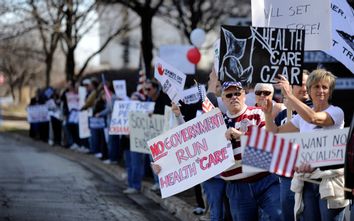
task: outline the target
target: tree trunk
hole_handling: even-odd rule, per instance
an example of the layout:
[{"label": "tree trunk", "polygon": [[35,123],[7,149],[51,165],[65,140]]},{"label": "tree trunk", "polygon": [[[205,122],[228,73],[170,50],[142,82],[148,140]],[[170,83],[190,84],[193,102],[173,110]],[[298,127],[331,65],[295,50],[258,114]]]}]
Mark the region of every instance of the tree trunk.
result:
[{"label": "tree trunk", "polygon": [[151,73],[151,64],[153,57],[152,50],[153,52],[152,32],[152,20],[153,16],[149,13],[145,12],[141,18],[141,23],[142,39],[142,43],[141,41],[142,46],[142,50],[144,61],[146,77],[150,79],[153,75]]},{"label": "tree trunk", "polygon": [[46,80],[46,87],[49,87],[51,82],[51,71],[52,67],[53,55],[47,55],[46,60],[45,58],[46,68],[45,72]]},{"label": "tree trunk", "polygon": [[66,57],[66,80],[68,81],[74,79],[75,71],[75,57],[74,53],[75,49],[73,48],[68,48],[67,54]]}]

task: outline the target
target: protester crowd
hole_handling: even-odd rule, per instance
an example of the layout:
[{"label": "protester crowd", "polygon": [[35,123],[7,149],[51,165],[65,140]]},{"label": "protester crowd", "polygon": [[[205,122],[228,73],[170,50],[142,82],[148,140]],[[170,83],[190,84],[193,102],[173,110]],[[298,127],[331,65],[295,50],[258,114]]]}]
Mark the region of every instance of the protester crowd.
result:
[{"label": "protester crowd", "polygon": [[[319,168],[312,168],[306,163],[296,168],[294,178],[283,177],[269,172],[253,173],[242,172],[240,135],[248,135],[251,126],[260,127],[275,133],[311,131],[322,129],[344,128],[344,114],[342,108],[331,105],[330,101],[336,80],[333,74],[323,69],[318,69],[311,72],[304,71],[302,85],[290,86],[288,81],[279,75],[276,85],[260,83],[251,88],[236,82],[219,82],[214,71],[210,73],[207,96],[212,103],[222,111],[228,130],[219,136],[224,136],[231,142],[234,153],[235,165],[222,173],[194,187],[197,207],[190,210],[208,220],[232,220],[236,221],[255,220],[344,220],[344,209],[350,206],[350,201],[344,198],[344,184],[343,165]],[[159,191],[159,180],[157,175],[161,169],[158,164],[151,164],[155,173],[151,173],[150,163],[152,159],[150,155],[131,151],[130,146],[129,135],[114,135],[108,133],[114,102],[120,100],[151,101],[155,102],[155,109],[150,113],[164,115],[164,106],[172,106],[172,110],[180,124],[194,118],[200,113],[202,101],[191,105],[184,104],[181,100],[181,105],[173,104],[157,80],[148,80],[144,83],[143,90],[134,92],[128,97],[119,97],[115,95],[111,82],[101,83],[95,77],[76,82],[70,80],[64,89],[45,88],[36,92],[29,105],[47,105],[50,114],[48,121],[30,123],[30,136],[35,139],[39,139],[52,145],[57,145],[87,154],[92,154],[107,164],[124,164],[127,175],[127,189],[123,191],[126,195],[141,192],[143,178],[150,173],[154,179],[153,191]],[[102,128],[90,128],[91,137],[80,139],[78,113],[88,109],[92,116],[103,118],[106,126]],[[87,93],[81,107],[78,94],[79,86],[85,87]],[[320,184],[304,183],[300,178],[304,176],[324,181]],[[283,99],[275,101],[274,96],[275,88],[282,91]],[[292,118],[287,118],[287,108],[292,110]]]}]

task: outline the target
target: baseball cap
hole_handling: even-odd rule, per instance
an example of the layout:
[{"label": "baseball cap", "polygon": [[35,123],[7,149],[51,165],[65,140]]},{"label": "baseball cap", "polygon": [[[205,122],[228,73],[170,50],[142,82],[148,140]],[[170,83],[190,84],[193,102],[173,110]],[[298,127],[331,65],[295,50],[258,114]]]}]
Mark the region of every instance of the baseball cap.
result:
[{"label": "baseball cap", "polygon": [[222,91],[223,91],[230,87],[236,87],[240,89],[241,89],[243,88],[241,82],[231,81],[225,81],[224,83],[223,81],[222,87]]},{"label": "baseball cap", "polygon": [[89,79],[84,79],[82,83],[83,85],[87,85],[91,84],[91,80]]}]

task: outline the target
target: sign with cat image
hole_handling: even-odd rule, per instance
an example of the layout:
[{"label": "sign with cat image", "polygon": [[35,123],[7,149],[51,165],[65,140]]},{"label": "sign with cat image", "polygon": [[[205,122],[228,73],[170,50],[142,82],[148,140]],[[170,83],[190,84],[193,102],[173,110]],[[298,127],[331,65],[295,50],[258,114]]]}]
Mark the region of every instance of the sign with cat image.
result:
[{"label": "sign with cat image", "polygon": [[305,35],[304,30],[279,28],[272,28],[232,26],[221,26],[220,42],[219,73],[218,77],[221,82],[228,81],[238,81],[245,85],[253,85],[257,83],[276,83],[275,78],[280,74],[286,77],[291,85],[302,85],[302,68],[304,49],[304,41]]}]

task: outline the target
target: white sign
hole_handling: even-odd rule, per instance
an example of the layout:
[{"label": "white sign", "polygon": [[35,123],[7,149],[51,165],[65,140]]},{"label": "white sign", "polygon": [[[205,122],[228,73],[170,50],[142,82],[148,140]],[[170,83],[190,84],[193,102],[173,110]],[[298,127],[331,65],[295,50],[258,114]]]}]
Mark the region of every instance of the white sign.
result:
[{"label": "white sign", "polygon": [[112,116],[110,124],[109,133],[109,134],[122,135],[128,135],[129,133],[129,112],[134,111],[138,111],[146,113],[153,112],[155,103],[153,102],[128,101],[115,101],[113,108]]},{"label": "white sign", "polygon": [[217,76],[218,76],[219,70],[219,64],[220,48],[220,38],[218,38],[214,43],[213,47],[214,51],[214,69]]},{"label": "white sign", "polygon": [[305,50],[325,50],[330,49],[332,44],[331,27],[330,4],[330,0],[295,0],[297,1],[289,0],[251,0],[252,8],[252,26],[263,27],[290,28],[289,29],[305,29]]},{"label": "white sign", "polygon": [[161,166],[161,171],[159,174],[159,181],[162,198],[168,197],[190,188],[214,176],[219,174],[234,164],[233,152],[230,144],[226,139],[224,135],[227,129],[221,111],[216,108],[211,111],[185,123],[147,142],[155,163]]},{"label": "white sign", "polygon": [[105,118],[101,117],[90,117],[88,118],[89,120],[89,128],[92,129],[102,129],[106,127],[106,123]]},{"label": "white sign", "polygon": [[345,156],[345,151],[348,133],[349,129],[344,127],[344,129],[324,130],[318,130],[310,132],[296,133],[290,133],[278,134],[276,135],[289,140],[290,142],[300,144],[300,149],[296,165],[298,165],[303,162],[307,162],[313,167],[329,166],[332,165],[344,164]]},{"label": "white sign", "polygon": [[195,65],[190,62],[187,58],[187,51],[194,47],[193,46],[187,45],[164,45],[160,47],[160,49],[159,56],[163,58],[165,62],[169,63],[171,65],[186,74],[194,74],[195,72]]},{"label": "white sign", "polygon": [[47,122],[49,121],[49,117],[48,108],[46,105],[32,105],[27,107],[27,119],[29,123]]},{"label": "white sign", "polygon": [[147,141],[162,134],[163,130],[164,120],[164,116],[155,114],[149,116],[149,114],[140,112],[129,112],[129,119],[130,141],[130,150],[134,152],[138,152],[142,153],[151,154],[147,145]]},{"label": "white sign", "polygon": [[204,85],[200,85],[198,86],[197,86],[187,89],[183,91],[183,102],[186,104],[192,104],[196,103],[200,100],[204,98],[206,95],[206,90]]},{"label": "white sign", "polygon": [[124,80],[114,80],[113,83],[115,93],[117,97],[122,99],[127,97],[127,92],[126,81]]},{"label": "white sign", "polygon": [[353,39],[354,33],[354,11],[345,0],[332,0],[331,6],[332,24],[332,29],[331,31],[333,39],[332,40],[332,46],[333,46],[330,50],[324,51],[328,54],[335,58],[349,69],[354,74],[354,43]]},{"label": "white sign", "polygon": [[80,86],[78,92],[79,90],[79,108],[81,109],[85,104],[87,92],[86,87]]},{"label": "white sign", "polygon": [[77,93],[67,92],[66,95],[67,102],[68,108],[69,111],[74,110],[72,109],[79,110],[80,108],[80,102],[79,95]]},{"label": "white sign", "polygon": [[180,90],[179,92],[171,82],[169,79],[165,78],[163,79],[166,81],[162,82],[161,81],[162,87],[163,92],[167,94],[173,103],[178,104],[181,99],[182,99],[180,95]]},{"label": "white sign", "polygon": [[176,68],[162,60],[161,58],[157,57],[155,61],[154,73],[154,77],[163,85],[167,78],[171,81],[171,85],[172,83],[178,91],[183,91],[186,79],[186,75]]},{"label": "white sign", "polygon": [[74,124],[78,124],[79,122],[79,111],[74,109],[75,110],[73,110],[69,112],[69,116],[67,122],[68,120],[68,123]]},{"label": "white sign", "polygon": [[88,120],[89,116],[89,112],[86,110],[84,111],[80,111],[78,116],[79,118],[79,136],[81,139],[90,137],[91,135],[89,127],[89,123]]}]

